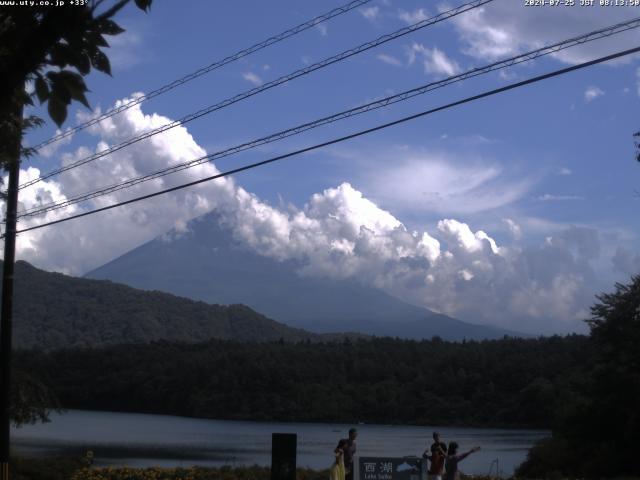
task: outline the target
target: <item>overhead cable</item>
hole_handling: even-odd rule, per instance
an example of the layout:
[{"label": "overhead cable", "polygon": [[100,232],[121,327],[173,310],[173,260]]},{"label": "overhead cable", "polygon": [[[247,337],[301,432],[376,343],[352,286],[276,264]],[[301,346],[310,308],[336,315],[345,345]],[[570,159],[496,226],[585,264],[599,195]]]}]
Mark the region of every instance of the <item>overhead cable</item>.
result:
[{"label": "overhead cable", "polygon": [[251,46],[210,64],[158,88],[148,93],[130,100],[55,136],[33,147],[38,149],[67,137],[87,128],[143,102],[163,94],[197,78],[223,66],[238,60],[286,39],[324,22],[370,2],[371,0],[355,0],[314,18]]},{"label": "overhead cable", "polygon": [[390,41],[418,30],[438,23],[493,1],[494,0],[474,0],[457,7],[448,10],[428,19],[423,20],[389,34],[381,36],[374,40],[350,49],[256,87],[187,115],[181,118],[129,139],[117,145],[109,147],[94,154],[44,174],[37,178],[21,184],[20,189],[24,188],[69,170],[96,160],[143,140],[224,108],[292,80],[351,57]]},{"label": "overhead cable", "polygon": [[640,17],[594,31],[544,47],[480,67],[406,91],[300,125],[191,160],[130,179],[84,193],[62,201],[37,206],[19,213],[18,218],[38,215],[129,188],[142,183],[254,148],[302,133],[309,130],[347,118],[394,104],[454,83],[502,69],[564,50],[568,48],[594,41],[640,27]]},{"label": "overhead cable", "polygon": [[574,71],[636,53],[640,51],[640,46],[622,51],[541,75],[485,92],[435,108],[427,110],[370,128],[281,155],[233,169],[197,180],[99,208],[19,230],[15,233],[22,233],[65,222],[134,203],[162,195],[235,174],[282,160],[362,136],[438,112],[531,84],[542,81]]}]

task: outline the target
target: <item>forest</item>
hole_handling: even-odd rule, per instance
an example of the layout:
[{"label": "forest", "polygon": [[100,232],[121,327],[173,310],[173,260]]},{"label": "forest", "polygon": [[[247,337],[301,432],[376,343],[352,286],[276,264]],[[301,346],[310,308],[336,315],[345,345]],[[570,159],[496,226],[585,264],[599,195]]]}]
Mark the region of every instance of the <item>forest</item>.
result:
[{"label": "forest", "polygon": [[123,345],[92,349],[68,349],[45,353],[34,351],[17,352],[15,366],[36,373],[53,389],[63,407],[69,408],[168,414],[221,419],[389,423],[423,425],[462,425],[547,428],[553,426],[557,417],[579,401],[578,388],[584,377],[582,367],[589,355],[589,345],[585,336],[574,336],[532,339],[507,338],[491,341],[452,343],[437,338],[421,342],[387,338],[354,341],[347,339],[339,343],[284,342],[252,343],[215,340],[194,344],[161,341],[145,345]]},{"label": "forest", "polygon": [[[516,475],[529,478],[572,477],[596,478],[640,475],[636,451],[640,441],[640,318],[640,275],[627,285],[616,284],[614,292],[600,295],[587,320],[591,334],[527,339],[505,337],[499,340],[446,342],[437,337],[422,342],[389,338],[354,339],[345,337],[342,342],[278,341],[255,343],[217,339],[198,343],[159,341],[148,344],[113,345],[94,349],[71,348],[52,351],[24,350],[16,352],[14,366],[25,376],[32,376],[36,394],[50,404],[70,408],[165,414],[224,419],[505,427],[550,428],[551,436],[533,447]],[[28,408],[23,416],[29,420]]]}]

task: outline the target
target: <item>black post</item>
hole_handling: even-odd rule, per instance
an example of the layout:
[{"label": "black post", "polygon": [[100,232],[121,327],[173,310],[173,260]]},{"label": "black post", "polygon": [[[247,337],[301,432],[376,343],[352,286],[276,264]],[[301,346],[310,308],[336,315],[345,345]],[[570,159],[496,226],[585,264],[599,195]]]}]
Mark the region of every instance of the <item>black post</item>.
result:
[{"label": "black post", "polygon": [[296,480],[297,452],[297,435],[288,433],[272,433],[272,452],[271,475],[271,480]]},{"label": "black post", "polygon": [[9,480],[10,432],[10,410],[12,331],[13,293],[16,229],[16,221],[18,197],[22,119],[22,108],[19,108],[19,114],[14,120],[16,124],[16,142],[12,149],[13,158],[10,158],[6,167],[9,173],[9,180],[6,203],[6,220],[3,270],[2,275],[2,294],[0,310],[0,480]]}]

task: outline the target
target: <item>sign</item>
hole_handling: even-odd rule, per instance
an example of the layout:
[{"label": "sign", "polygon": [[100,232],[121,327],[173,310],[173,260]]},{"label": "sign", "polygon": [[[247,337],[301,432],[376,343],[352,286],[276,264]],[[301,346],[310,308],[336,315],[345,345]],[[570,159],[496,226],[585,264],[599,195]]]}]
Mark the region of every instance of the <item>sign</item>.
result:
[{"label": "sign", "polygon": [[271,480],[296,480],[296,466],[297,444],[297,435],[288,433],[272,433],[272,453],[271,476]]},{"label": "sign", "polygon": [[360,457],[358,460],[358,466],[359,480],[422,480],[422,465],[423,461],[421,458],[413,457],[396,458],[388,457]]}]

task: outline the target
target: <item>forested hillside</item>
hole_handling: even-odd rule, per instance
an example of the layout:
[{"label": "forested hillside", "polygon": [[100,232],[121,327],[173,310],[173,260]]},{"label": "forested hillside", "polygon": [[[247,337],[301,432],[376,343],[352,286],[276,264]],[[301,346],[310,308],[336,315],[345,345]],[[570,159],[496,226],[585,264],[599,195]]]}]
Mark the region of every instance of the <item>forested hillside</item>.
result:
[{"label": "forested hillside", "polygon": [[222,419],[364,422],[442,425],[548,427],[578,400],[574,391],[584,376],[580,368],[588,357],[586,337],[572,336],[534,339],[507,339],[493,341],[454,343],[437,340],[416,342],[390,339],[336,343],[270,343],[254,344],[214,341],[197,344],[179,344],[163,342],[137,346],[116,346],[92,350],[68,350],[49,353],[23,352],[17,355],[15,365],[38,373],[54,389],[64,407],[181,415]]},{"label": "forested hillside", "polygon": [[16,262],[14,326],[14,344],[16,348],[34,348],[47,350],[71,347],[90,347],[128,343],[145,343],[162,339],[186,342],[198,342],[212,338],[245,341],[273,341],[282,338],[288,341],[295,341],[308,339],[321,340],[322,336],[284,325],[268,318],[243,305],[212,305],[160,292],[147,292],[107,281],[89,280],[40,270],[25,262]]}]

